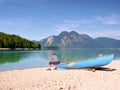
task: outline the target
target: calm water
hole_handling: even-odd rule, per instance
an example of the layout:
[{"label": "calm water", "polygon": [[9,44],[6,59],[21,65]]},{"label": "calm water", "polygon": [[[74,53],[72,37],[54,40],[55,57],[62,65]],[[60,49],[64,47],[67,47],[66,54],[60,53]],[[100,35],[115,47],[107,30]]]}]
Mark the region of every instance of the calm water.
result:
[{"label": "calm water", "polygon": [[[39,51],[0,51],[0,71],[3,71],[16,69],[31,68],[44,67],[48,66],[48,61],[50,56],[52,52],[51,50],[43,50]],[[61,62],[65,62],[74,61],[82,60],[84,59],[98,56],[99,53],[108,54],[113,54],[115,55],[114,59],[120,59],[120,49],[88,49],[72,48],[63,48],[65,49],[60,49],[55,51]]]}]

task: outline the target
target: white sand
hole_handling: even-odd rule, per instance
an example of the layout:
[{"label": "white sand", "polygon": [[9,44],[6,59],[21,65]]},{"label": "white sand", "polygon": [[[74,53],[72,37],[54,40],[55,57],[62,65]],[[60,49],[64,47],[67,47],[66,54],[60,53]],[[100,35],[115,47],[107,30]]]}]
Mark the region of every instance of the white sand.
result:
[{"label": "white sand", "polygon": [[93,72],[85,70],[60,70],[62,71],[57,70],[47,71],[46,68],[27,69],[22,70],[18,70],[10,71],[0,72],[0,90],[120,90],[120,60],[116,60],[118,61],[114,61],[110,64],[104,67],[110,67],[108,68],[117,69],[113,71],[110,71],[96,70],[96,72]]}]

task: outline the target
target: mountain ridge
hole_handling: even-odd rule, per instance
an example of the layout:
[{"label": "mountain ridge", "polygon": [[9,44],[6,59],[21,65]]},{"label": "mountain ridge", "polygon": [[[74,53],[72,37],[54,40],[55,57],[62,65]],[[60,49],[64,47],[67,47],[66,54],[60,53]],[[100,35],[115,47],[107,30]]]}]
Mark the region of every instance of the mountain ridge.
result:
[{"label": "mountain ridge", "polygon": [[74,31],[69,32],[65,31],[61,32],[60,34],[55,36],[55,35],[50,36],[39,41],[39,43],[40,43],[42,47],[47,46],[56,46],[64,48],[73,48],[71,47],[76,48],[120,48],[120,40],[112,39],[114,38],[104,37],[99,37],[94,39],[88,35],[86,34],[80,34]]}]

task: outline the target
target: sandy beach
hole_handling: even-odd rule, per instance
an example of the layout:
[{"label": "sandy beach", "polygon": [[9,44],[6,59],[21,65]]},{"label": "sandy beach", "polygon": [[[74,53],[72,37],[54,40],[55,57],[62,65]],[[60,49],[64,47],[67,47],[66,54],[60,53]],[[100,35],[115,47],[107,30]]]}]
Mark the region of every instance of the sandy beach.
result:
[{"label": "sandy beach", "polygon": [[114,70],[97,70],[94,72],[86,70],[77,69],[71,70],[53,70],[49,71],[45,69],[47,68],[40,68],[28,69],[18,70],[8,71],[0,72],[0,90],[120,90],[120,60],[114,60],[116,61],[112,61],[109,65],[103,67],[105,67],[110,68]]}]

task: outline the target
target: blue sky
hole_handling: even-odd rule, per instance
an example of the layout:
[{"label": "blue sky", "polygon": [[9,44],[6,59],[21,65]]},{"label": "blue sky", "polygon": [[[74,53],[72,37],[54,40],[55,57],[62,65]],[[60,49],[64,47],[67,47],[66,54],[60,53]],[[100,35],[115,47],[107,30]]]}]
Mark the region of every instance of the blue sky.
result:
[{"label": "blue sky", "polygon": [[81,34],[87,34],[92,37],[94,38],[99,37],[108,37],[118,39],[120,40],[120,0],[0,0],[0,32],[4,32],[10,34],[15,34],[28,39],[33,40],[40,40],[46,37],[53,35],[57,35],[62,31],[76,31]]}]

